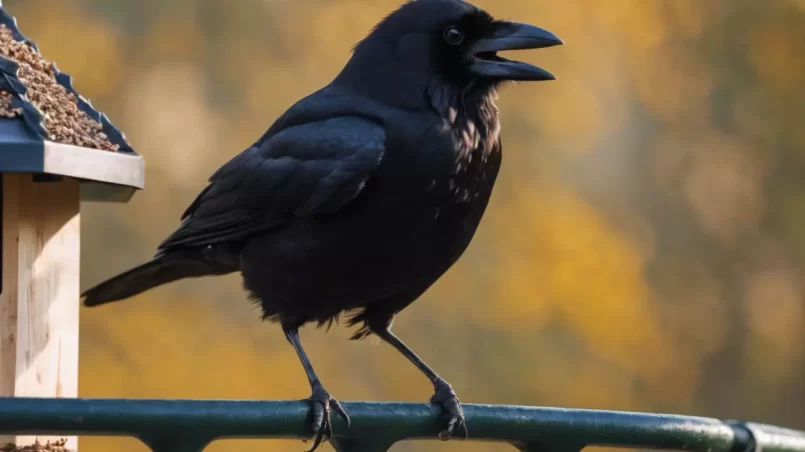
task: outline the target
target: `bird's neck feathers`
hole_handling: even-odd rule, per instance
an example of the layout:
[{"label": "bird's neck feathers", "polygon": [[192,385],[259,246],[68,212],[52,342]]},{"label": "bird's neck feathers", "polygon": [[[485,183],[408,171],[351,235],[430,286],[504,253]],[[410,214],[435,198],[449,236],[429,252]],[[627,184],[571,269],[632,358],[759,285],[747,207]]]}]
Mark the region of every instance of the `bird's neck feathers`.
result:
[{"label": "bird's neck feathers", "polygon": [[434,110],[451,125],[467,122],[473,122],[491,129],[490,132],[495,132],[499,125],[499,111],[496,104],[498,96],[496,86],[489,85],[481,86],[475,83],[462,87],[444,82],[435,77],[428,85],[426,96],[430,108]]},{"label": "bird's neck feathers", "polygon": [[461,171],[464,166],[469,164],[476,155],[484,162],[491,153],[498,149],[496,145],[499,138],[500,128],[500,115],[496,104],[497,98],[497,91],[495,86],[471,86],[460,88],[447,84],[435,81],[429,86],[428,97],[432,107],[443,119],[445,124],[454,134],[457,140],[458,147],[457,162],[457,171]]}]

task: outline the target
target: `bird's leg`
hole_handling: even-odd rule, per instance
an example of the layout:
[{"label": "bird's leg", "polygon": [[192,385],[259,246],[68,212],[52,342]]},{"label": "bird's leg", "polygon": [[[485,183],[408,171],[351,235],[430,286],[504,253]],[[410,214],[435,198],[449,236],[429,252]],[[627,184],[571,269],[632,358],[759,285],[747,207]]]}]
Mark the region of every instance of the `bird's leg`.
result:
[{"label": "bird's leg", "polygon": [[428,377],[433,384],[435,392],[430,401],[442,407],[444,416],[447,420],[447,428],[439,434],[439,438],[443,440],[449,440],[456,429],[462,429],[465,440],[468,434],[462,408],[456,395],[452,387],[433,370],[411,349],[396,336],[391,331],[389,327],[380,331],[375,332],[380,338],[391,345],[410,361],[423,373]]},{"label": "bird's leg", "polygon": [[350,424],[350,420],[346,412],[338,401],[329,394],[324,388],[314,370],[303,348],[299,337],[298,330],[294,328],[285,330],[286,337],[295,350],[302,364],[311,386],[312,394],[308,400],[312,401],[313,409],[313,421],[312,428],[315,435],[315,441],[312,448],[308,452],[314,451],[321,443],[324,439],[325,433],[328,437],[332,437],[332,428],[330,416],[331,409],[341,416],[346,422],[348,427]]}]

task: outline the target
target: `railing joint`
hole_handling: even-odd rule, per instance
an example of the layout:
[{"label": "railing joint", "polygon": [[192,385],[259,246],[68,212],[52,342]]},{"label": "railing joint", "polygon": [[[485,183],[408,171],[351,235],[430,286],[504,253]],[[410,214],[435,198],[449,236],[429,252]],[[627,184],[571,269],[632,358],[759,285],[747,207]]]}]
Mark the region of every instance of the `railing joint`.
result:
[{"label": "railing joint", "polygon": [[732,452],[760,452],[755,436],[749,427],[744,422],[735,420],[728,420],[724,422],[734,430],[734,440]]},{"label": "railing joint", "polygon": [[790,429],[782,427],[751,422],[747,422],[732,420],[724,422],[731,427],[734,433],[734,443],[733,452],[792,452],[805,450],[805,432]]}]

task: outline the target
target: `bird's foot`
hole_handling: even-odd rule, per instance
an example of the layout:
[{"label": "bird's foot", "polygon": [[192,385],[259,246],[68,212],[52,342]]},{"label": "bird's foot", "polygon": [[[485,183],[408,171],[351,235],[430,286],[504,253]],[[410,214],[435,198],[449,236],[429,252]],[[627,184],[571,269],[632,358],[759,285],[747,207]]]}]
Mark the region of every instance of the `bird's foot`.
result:
[{"label": "bird's foot", "polygon": [[462,430],[464,439],[467,439],[468,433],[462,408],[456,395],[450,384],[439,378],[434,384],[435,392],[431,400],[431,402],[440,406],[443,411],[443,417],[447,422],[447,428],[439,433],[439,438],[444,441],[448,441],[456,430]]},{"label": "bird's foot", "polygon": [[335,412],[344,419],[348,428],[350,425],[350,420],[348,415],[339,402],[328,393],[319,382],[314,385],[312,394],[308,401],[312,402],[313,414],[313,418],[312,429],[315,435],[314,443],[312,447],[308,452],[314,452],[325,439],[325,434],[328,439],[332,437],[331,410]]}]

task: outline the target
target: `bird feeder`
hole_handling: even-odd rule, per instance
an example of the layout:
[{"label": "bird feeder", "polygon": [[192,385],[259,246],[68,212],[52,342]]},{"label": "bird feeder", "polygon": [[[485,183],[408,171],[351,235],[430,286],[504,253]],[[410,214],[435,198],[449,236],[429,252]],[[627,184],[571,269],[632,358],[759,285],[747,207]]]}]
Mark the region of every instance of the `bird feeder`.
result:
[{"label": "bird feeder", "polygon": [[[2,223],[0,297],[0,397],[76,397],[78,389],[80,201],[127,202],[136,190],[144,187],[144,161],[129,145],[124,135],[72,87],[72,78],[42,58],[36,45],[19,32],[15,19],[6,13],[0,0],[0,213]],[[58,440],[55,437],[0,437],[0,444],[12,442],[21,445]],[[67,438],[66,448],[76,449],[76,437]]]}]

